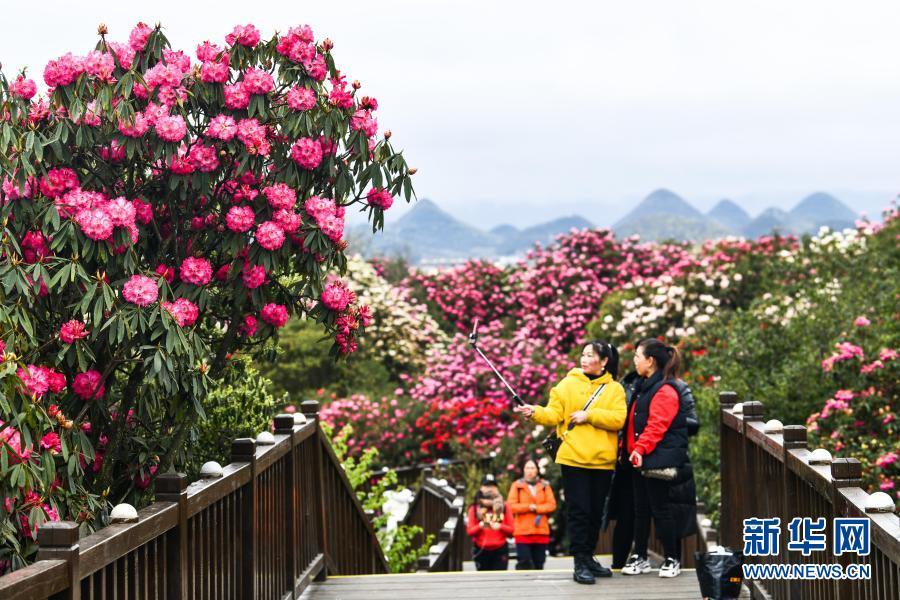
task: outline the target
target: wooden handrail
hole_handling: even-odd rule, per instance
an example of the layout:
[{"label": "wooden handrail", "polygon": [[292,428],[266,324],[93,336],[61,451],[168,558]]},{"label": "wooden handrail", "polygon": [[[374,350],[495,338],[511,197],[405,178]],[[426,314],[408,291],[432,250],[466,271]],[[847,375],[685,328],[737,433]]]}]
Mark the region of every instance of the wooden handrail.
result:
[{"label": "wooden handrail", "polygon": [[416,525],[422,528],[422,533],[413,539],[413,544],[417,546],[422,544],[427,536],[434,535],[437,542],[431,546],[428,554],[419,558],[416,570],[434,572],[461,571],[467,540],[465,532],[464,511],[465,487],[452,487],[432,477],[433,472],[429,469],[424,469],[422,482],[403,523],[407,525]]},{"label": "wooden handrail", "polygon": [[867,512],[866,505],[869,495],[860,487],[862,472],[860,463],[854,459],[835,458],[828,464],[810,464],[811,453],[807,446],[806,426],[785,426],[779,431],[767,431],[763,422],[764,408],[760,402],[745,402],[738,408],[738,396],[730,391],[720,394],[721,507],[720,532],[722,543],[736,549],[743,549],[743,520],[747,518],[780,518],[783,529],[795,517],[826,518],[826,533],[830,550],[833,543],[831,520],[838,517],[869,518],[871,530],[871,550],[868,556],[820,553],[807,557],[798,552],[789,551],[783,534],[777,557],[747,557],[746,562],[788,564],[808,564],[834,562],[845,566],[851,563],[871,565],[871,580],[780,580],[748,582],[755,595],[767,594],[774,598],[811,597],[840,600],[847,598],[900,598],[900,523],[895,513]]},{"label": "wooden handrail", "polygon": [[275,417],[275,444],[258,444],[252,439],[235,440],[232,450],[232,462],[223,468],[223,476],[187,483],[184,475],[168,474],[157,477],[157,501],[138,512],[138,522],[112,524],[78,541],[75,523],[50,523],[40,527],[38,562],[0,578],[0,598],[141,598],[145,597],[192,598],[248,597],[277,599],[298,597],[312,580],[331,574],[387,573],[389,569],[373,528],[318,422],[318,402],[305,402],[303,408],[307,423],[295,425],[292,415]]}]

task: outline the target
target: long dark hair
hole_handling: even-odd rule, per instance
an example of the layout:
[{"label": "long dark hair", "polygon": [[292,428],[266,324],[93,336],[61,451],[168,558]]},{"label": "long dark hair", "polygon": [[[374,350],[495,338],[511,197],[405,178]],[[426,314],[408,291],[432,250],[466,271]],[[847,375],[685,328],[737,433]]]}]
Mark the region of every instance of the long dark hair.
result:
[{"label": "long dark hair", "polygon": [[619,360],[619,354],[615,346],[603,340],[591,340],[585,344],[591,346],[600,359],[606,358],[608,361],[604,369],[610,373],[614,380],[618,378]]},{"label": "long dark hair", "polygon": [[677,378],[679,372],[681,360],[677,348],[667,345],[655,338],[647,338],[638,343],[636,349],[641,349],[644,356],[655,360],[658,369],[662,369],[663,379]]}]

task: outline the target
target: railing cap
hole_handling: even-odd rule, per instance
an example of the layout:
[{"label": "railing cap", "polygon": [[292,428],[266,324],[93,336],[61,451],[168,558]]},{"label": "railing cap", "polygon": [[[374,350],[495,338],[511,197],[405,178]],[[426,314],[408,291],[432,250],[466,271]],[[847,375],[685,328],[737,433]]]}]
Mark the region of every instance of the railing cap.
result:
[{"label": "railing cap", "polygon": [[739,396],[736,392],[732,391],[722,391],[719,395],[719,400],[720,406],[727,408],[736,404],[739,402]]},{"label": "railing cap", "polygon": [[762,403],[757,401],[749,401],[743,403],[743,416],[745,421],[762,421],[764,414],[764,407]]},{"label": "railing cap", "polygon": [[164,473],[156,477],[156,492],[163,494],[180,494],[187,488],[188,482],[186,474],[182,473]]},{"label": "railing cap", "polygon": [[294,416],[290,414],[283,413],[278,415],[274,419],[274,431],[278,434],[287,434],[292,432],[295,423]]},{"label": "railing cap", "polygon": [[79,538],[79,525],[70,521],[59,521],[55,522],[49,521],[42,524],[38,530],[38,543],[41,548],[58,547],[70,547],[76,544]]},{"label": "railing cap", "polygon": [[799,444],[805,446],[807,442],[807,428],[802,425],[784,425],[782,433],[785,444]]},{"label": "railing cap", "polygon": [[861,479],[862,475],[862,465],[856,458],[835,458],[831,464],[831,475],[833,480],[852,480]]},{"label": "railing cap", "polygon": [[319,402],[316,400],[306,400],[301,403],[301,412],[306,415],[313,415],[319,413]]},{"label": "railing cap", "polygon": [[249,462],[255,460],[256,441],[252,438],[239,438],[232,441],[231,452],[232,462]]}]

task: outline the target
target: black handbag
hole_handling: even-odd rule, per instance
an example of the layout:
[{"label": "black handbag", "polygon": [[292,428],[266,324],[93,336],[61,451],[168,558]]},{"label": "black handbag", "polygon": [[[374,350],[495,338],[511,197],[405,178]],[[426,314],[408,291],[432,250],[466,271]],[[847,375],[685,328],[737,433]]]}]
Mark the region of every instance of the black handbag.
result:
[{"label": "black handbag", "polygon": [[[559,449],[563,443],[563,439],[558,436],[555,429],[550,432],[550,433],[541,443],[546,452],[551,459],[555,461]],[[602,384],[592,395],[581,411],[586,411],[606,386],[606,384]],[[574,424],[570,422],[566,430],[569,431],[574,428]]]}]

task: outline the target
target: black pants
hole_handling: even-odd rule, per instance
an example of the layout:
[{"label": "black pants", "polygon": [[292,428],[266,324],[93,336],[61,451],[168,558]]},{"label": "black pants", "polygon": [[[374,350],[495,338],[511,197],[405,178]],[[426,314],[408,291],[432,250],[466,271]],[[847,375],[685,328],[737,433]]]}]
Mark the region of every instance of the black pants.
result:
[{"label": "black pants", "polygon": [[666,556],[681,560],[681,550],[675,522],[669,497],[671,482],[645,477],[636,472],[632,478],[634,495],[634,553],[643,557],[647,557],[647,552],[651,514],[656,528],[656,534],[662,544]]},{"label": "black pants", "polygon": [[517,562],[516,570],[528,570],[532,569],[539,570],[543,570],[546,558],[548,544],[538,543],[516,543]]},{"label": "black pants", "polygon": [[473,558],[475,565],[477,571],[505,571],[508,567],[508,549],[506,545],[497,549],[489,550],[482,549],[477,546],[473,546]]},{"label": "black pants", "polygon": [[573,556],[584,555],[593,555],[601,528],[604,503],[609,492],[613,471],[604,469],[588,469],[561,465],[567,512],[567,521],[570,545],[570,551]]},{"label": "black pants", "polygon": [[635,476],[640,477],[629,463],[621,463],[617,465],[612,495],[612,503],[611,510],[615,516],[615,524],[613,532],[612,568],[623,568],[630,554],[634,539],[634,495],[632,478]]}]

